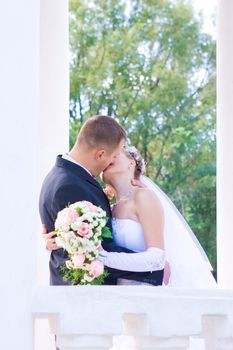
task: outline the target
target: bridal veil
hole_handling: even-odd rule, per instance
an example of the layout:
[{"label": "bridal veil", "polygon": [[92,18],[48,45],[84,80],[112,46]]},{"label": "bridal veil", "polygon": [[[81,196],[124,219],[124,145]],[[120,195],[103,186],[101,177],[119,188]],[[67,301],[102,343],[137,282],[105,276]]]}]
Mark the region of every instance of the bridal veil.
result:
[{"label": "bridal veil", "polygon": [[166,194],[153,182],[147,176],[141,176],[140,181],[148,188],[154,191],[161,202],[164,212],[165,219],[164,236],[166,256],[170,266],[171,272],[170,280],[168,286],[171,287],[194,288],[201,288],[205,289],[212,288],[216,288],[217,285],[211,272],[212,268],[205,252],[194,234],[181,214]]}]

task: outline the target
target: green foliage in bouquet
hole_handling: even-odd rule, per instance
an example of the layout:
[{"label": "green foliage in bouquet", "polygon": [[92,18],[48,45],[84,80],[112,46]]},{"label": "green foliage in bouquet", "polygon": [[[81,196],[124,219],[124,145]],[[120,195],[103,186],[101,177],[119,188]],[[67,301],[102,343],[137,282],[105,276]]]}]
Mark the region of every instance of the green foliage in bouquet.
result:
[{"label": "green foliage in bouquet", "polygon": [[[65,264],[60,267],[60,271],[63,277],[63,279],[65,282],[69,282],[69,284],[73,286],[76,285],[86,285],[86,283],[84,282],[82,282],[84,275],[85,271],[84,271],[80,269],[75,269],[71,270],[67,268]],[[109,274],[107,271],[103,271],[105,272],[100,276],[96,278],[92,281],[87,284],[89,285],[101,285],[103,284],[105,279]]]},{"label": "green foliage in bouquet", "polygon": [[109,228],[109,226],[108,228],[107,226],[103,228],[102,233],[102,239],[105,238],[112,238],[112,234]]}]

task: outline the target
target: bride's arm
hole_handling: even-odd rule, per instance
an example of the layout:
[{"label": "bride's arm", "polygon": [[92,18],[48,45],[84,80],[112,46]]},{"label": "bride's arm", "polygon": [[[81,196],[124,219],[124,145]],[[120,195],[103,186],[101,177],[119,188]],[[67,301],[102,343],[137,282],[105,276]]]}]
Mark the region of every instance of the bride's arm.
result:
[{"label": "bride's arm", "polygon": [[147,250],[139,253],[120,253],[101,251],[104,256],[100,258],[106,266],[122,270],[136,272],[140,272],[162,270],[165,264],[164,239],[163,240],[164,218],[163,209],[158,199],[154,193],[147,189],[140,189],[135,196],[135,210],[144,233]]}]

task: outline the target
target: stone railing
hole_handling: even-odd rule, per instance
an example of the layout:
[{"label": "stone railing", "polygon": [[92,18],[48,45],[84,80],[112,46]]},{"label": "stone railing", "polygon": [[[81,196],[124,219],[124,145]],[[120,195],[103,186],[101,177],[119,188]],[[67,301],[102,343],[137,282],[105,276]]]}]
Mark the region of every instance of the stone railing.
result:
[{"label": "stone railing", "polygon": [[52,287],[38,288],[33,296],[32,309],[34,319],[41,318],[48,318],[50,326],[50,332],[56,334],[59,350],[101,350],[113,348],[117,350],[144,349],[158,349],[181,350],[185,349],[200,350],[233,350],[233,291],[219,290],[189,290],[171,289],[159,287],[131,286],[87,286],[85,287]]}]

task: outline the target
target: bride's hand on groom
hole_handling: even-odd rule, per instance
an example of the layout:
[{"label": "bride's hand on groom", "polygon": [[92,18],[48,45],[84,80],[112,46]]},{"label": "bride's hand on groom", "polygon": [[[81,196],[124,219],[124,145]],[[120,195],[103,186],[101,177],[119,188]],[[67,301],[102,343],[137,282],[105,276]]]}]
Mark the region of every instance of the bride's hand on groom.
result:
[{"label": "bride's hand on groom", "polygon": [[139,180],[137,179],[132,179],[131,182],[132,185],[136,187],[143,188],[147,187]]},{"label": "bride's hand on groom", "polygon": [[46,225],[42,224],[42,237],[44,244],[45,248],[50,251],[61,249],[56,245],[56,239],[55,241],[56,236],[56,232],[53,231],[48,233],[47,230]]}]

